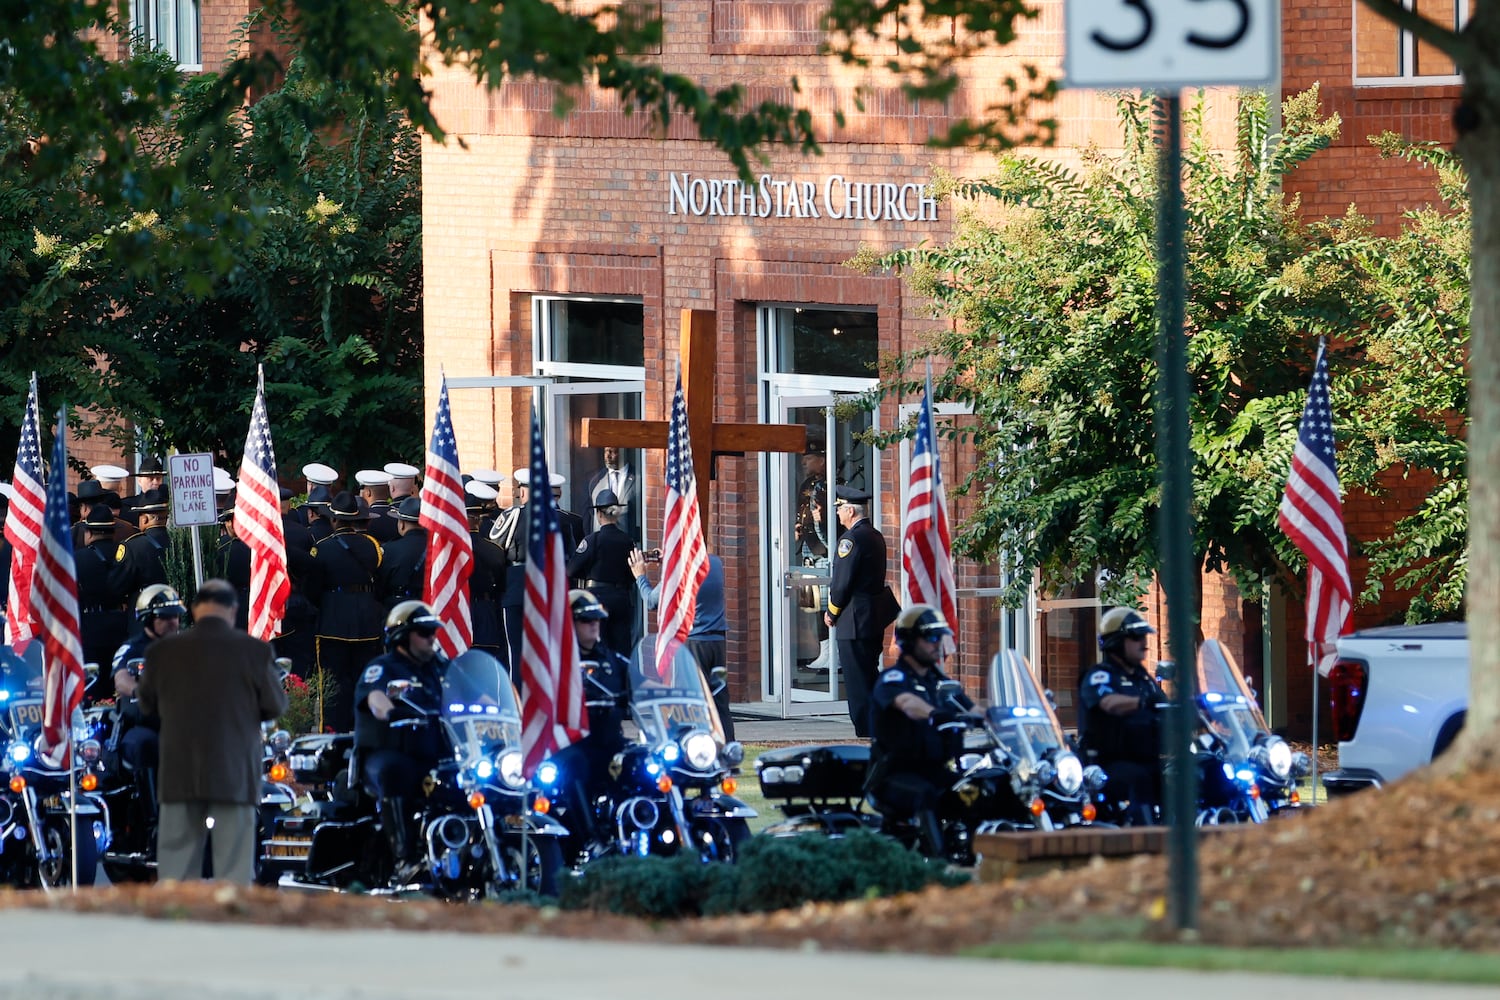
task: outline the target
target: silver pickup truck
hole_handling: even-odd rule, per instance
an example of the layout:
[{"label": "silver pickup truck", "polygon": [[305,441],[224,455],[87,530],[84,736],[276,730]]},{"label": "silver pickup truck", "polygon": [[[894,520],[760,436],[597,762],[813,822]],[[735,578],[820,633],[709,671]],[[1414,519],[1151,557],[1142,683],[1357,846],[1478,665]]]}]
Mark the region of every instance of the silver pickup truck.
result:
[{"label": "silver pickup truck", "polygon": [[1329,795],[1383,785],[1427,764],[1450,745],[1464,724],[1469,690],[1469,650],[1465,622],[1371,628],[1338,639],[1338,659],[1327,678],[1335,737],[1339,740],[1339,769],[1322,776]]}]

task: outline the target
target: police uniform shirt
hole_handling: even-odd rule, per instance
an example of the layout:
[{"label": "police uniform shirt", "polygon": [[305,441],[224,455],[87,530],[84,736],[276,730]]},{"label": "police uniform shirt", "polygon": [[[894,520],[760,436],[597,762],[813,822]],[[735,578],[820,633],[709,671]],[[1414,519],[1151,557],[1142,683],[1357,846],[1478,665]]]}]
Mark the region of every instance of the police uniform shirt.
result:
[{"label": "police uniform shirt", "polygon": [[878,638],[884,630],[877,618],[875,597],[882,593],[886,584],[887,550],[884,536],[864,517],[844,532],[836,547],[829,593],[829,610],[835,619],[837,637],[841,639]]},{"label": "police uniform shirt", "polygon": [[629,660],[612,650],[600,641],[590,650],[580,650],[580,666],[585,675],[584,695],[589,721],[589,734],[585,739],[592,749],[611,756],[625,745],[621,726],[626,719],[629,689]]},{"label": "police uniform shirt", "polygon": [[319,573],[322,590],[318,634],[326,637],[351,640],[379,638],[384,622],[384,610],[374,593],[376,576],[382,560],[382,549],[373,538],[357,530],[339,530],[314,547],[312,554]]},{"label": "police uniform shirt", "polygon": [[615,524],[608,524],[586,537],[576,548],[568,560],[566,571],[569,578],[634,589],[634,576],[629,567],[629,556],[635,545],[635,541]]},{"label": "police uniform shirt", "polygon": [[[1099,754],[1102,759],[1124,758],[1133,760],[1154,761],[1159,755],[1156,708],[1154,704],[1161,696],[1160,688],[1144,667],[1130,667],[1108,659],[1097,664],[1083,678],[1080,684],[1080,699],[1083,709],[1081,738],[1086,748]],[[1105,712],[1101,706],[1103,699],[1112,693],[1140,699],[1140,706],[1129,715],[1119,716]]]},{"label": "police uniform shirt", "polygon": [[407,599],[421,599],[423,593],[428,537],[428,531],[415,527],[393,541],[382,545],[382,556],[377,578],[377,593],[388,608]]},{"label": "police uniform shirt", "polygon": [[384,692],[391,681],[410,680],[422,686],[409,689],[405,699],[428,712],[441,712],[443,708],[442,687],[448,661],[439,654],[425,664],[418,664],[398,649],[373,659],[361,673],[355,689],[355,745],[364,750],[385,749],[405,753],[417,759],[435,762],[442,753],[437,725],[393,727],[389,724],[411,716],[399,702],[387,722],[376,719],[368,704],[369,695],[376,691]]},{"label": "police uniform shirt", "polygon": [[[142,632],[137,634],[119,647],[114,653],[111,663],[111,674],[126,669],[132,660],[144,660],[146,650],[156,639]],[[155,716],[147,716],[141,711],[138,701],[135,697],[118,697],[117,702],[120,723],[117,727],[116,735],[123,735],[124,730],[137,725],[146,725],[153,729],[159,729],[159,719]]]},{"label": "police uniform shirt", "polygon": [[288,550],[295,549],[309,553],[315,542],[313,534],[305,524],[297,519],[294,512],[282,516],[284,539],[285,544]]},{"label": "police uniform shirt", "polygon": [[167,582],[163,559],[169,539],[166,527],[155,526],[128,539],[117,547],[110,583],[111,589],[126,601],[132,600],[141,590],[154,584],[163,584]]},{"label": "police uniform shirt", "polygon": [[114,565],[114,552],[116,547],[112,539],[106,538],[89,544],[79,550],[75,561],[78,587],[78,600],[80,612],[85,614],[99,611],[116,610],[122,605],[122,597],[110,587],[110,581]]},{"label": "police uniform shirt", "polygon": [[[912,720],[894,703],[901,694],[910,692],[936,708],[938,684],[948,678],[939,668],[933,667],[920,677],[902,658],[893,666],[881,672],[871,695],[873,707],[872,747],[878,755],[890,758],[890,764],[897,768],[929,766],[946,762],[948,756],[939,730],[925,721]],[[974,703],[962,692],[957,699],[965,710],[972,708]]]}]

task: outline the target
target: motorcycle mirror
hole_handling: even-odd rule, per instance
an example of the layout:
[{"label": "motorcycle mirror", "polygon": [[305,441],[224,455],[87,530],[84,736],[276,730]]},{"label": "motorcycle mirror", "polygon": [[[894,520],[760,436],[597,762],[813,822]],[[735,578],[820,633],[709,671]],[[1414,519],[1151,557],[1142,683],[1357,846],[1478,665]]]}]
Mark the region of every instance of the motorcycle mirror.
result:
[{"label": "motorcycle mirror", "polygon": [[938,683],[936,694],[940,701],[956,701],[958,696],[962,694],[963,688],[961,682],[951,679],[946,679]]},{"label": "motorcycle mirror", "polygon": [[1058,704],[1054,693],[1052,689],[1049,688],[1044,690],[1044,697],[1054,712],[1058,710]]},{"label": "motorcycle mirror", "polygon": [[1158,661],[1155,668],[1156,678],[1159,682],[1169,682],[1175,680],[1175,663],[1172,661]]},{"label": "motorcycle mirror", "polygon": [[97,677],[99,672],[99,664],[96,662],[88,662],[83,665],[84,672],[87,678],[91,681]]},{"label": "motorcycle mirror", "polygon": [[388,698],[395,700],[404,696],[408,690],[421,686],[416,682],[409,680],[392,680],[387,683],[386,688],[386,694]]},{"label": "motorcycle mirror", "polygon": [[284,682],[291,673],[293,664],[291,659],[287,657],[278,657],[274,661],[278,674],[280,680]]},{"label": "motorcycle mirror", "polygon": [[710,671],[709,680],[709,686],[712,694],[717,694],[727,687],[727,668],[723,666],[716,666]]}]

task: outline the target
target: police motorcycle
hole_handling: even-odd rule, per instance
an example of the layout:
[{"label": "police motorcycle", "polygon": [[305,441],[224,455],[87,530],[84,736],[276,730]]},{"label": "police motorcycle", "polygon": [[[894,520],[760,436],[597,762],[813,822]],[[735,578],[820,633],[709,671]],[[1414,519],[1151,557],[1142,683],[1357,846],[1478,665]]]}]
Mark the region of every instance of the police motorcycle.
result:
[{"label": "police motorcycle", "polygon": [[1296,782],[1310,771],[1310,760],[1305,753],[1293,752],[1282,738],[1270,733],[1254,692],[1232,656],[1217,640],[1207,639],[1199,646],[1197,666],[1198,691],[1196,698],[1198,725],[1192,749],[1199,771],[1199,807],[1196,821],[1199,826],[1246,822],[1258,823],[1301,804]]},{"label": "police motorcycle", "polygon": [[[32,642],[24,659],[7,647],[0,651],[0,671],[5,679],[0,691],[0,734],[4,740],[4,753],[0,760],[0,883],[49,889],[73,884],[75,866],[78,885],[94,885],[100,853],[108,848],[110,836],[107,804],[95,792],[97,780],[91,769],[103,752],[100,744],[87,729],[81,713],[74,715],[73,736],[76,751],[68,767],[55,766],[39,749],[45,703],[40,641]],[[98,668],[91,663],[85,669],[92,675]]]},{"label": "police motorcycle", "polygon": [[630,662],[630,715],[639,735],[609,763],[615,794],[602,806],[613,849],[624,855],[671,855],[693,851],[704,861],[733,861],[751,834],[748,822],[757,812],[735,796],[738,781],[732,771],[743,759],[743,746],[736,741],[727,742],[712,694],[695,657],[685,644],[676,642],[659,673],[656,661],[657,634],[649,634],[638,643]]},{"label": "police motorcycle", "polygon": [[[282,886],[346,890],[358,887],[373,894],[396,894],[420,887],[441,898],[460,900],[487,898],[518,888],[552,895],[562,863],[558,841],[567,831],[545,813],[549,802],[529,785],[522,770],[521,718],[514,687],[497,661],[486,652],[470,649],[451,662],[444,677],[441,712],[427,710],[412,699],[417,681],[391,681],[386,692],[404,716],[391,724],[399,726],[439,726],[449,751],[424,780],[419,839],[425,847],[424,884],[407,884],[395,878],[395,863],[377,817],[377,805],[360,780],[358,753],[348,752],[348,767],[327,801],[309,803],[306,816],[277,818],[276,833],[300,833],[314,816],[310,845],[303,870],[282,875]],[[315,775],[325,759],[337,759],[342,736],[318,745],[299,765],[313,765]]]}]

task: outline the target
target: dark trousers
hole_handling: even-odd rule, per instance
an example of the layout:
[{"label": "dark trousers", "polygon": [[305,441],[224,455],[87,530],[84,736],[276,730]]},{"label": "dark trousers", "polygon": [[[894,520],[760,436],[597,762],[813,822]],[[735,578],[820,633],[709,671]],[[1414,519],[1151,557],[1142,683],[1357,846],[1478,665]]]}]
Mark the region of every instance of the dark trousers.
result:
[{"label": "dark trousers", "polygon": [[1105,793],[1109,802],[1125,804],[1122,820],[1131,825],[1151,825],[1159,822],[1157,810],[1161,804],[1161,768],[1157,765],[1122,759],[1116,759],[1108,762],[1100,761],[1108,777]]},{"label": "dark trousers", "polygon": [[383,652],[379,638],[349,640],[320,636],[317,639],[318,664],[327,681],[331,681],[334,687],[324,703],[320,723],[325,731],[331,727],[334,732],[348,732],[354,729],[354,694],[360,675],[368,663]]},{"label": "dark trousers", "polygon": [[636,599],[638,592],[634,585],[595,583],[591,589],[610,616],[603,622],[602,637],[610,649],[629,658],[633,651],[637,616],[636,609]]},{"label": "dark trousers", "polygon": [[[689,637],[687,644],[699,664],[709,689],[713,690],[712,671],[717,667],[723,666],[727,668],[727,641],[722,638],[708,638],[696,639]],[[714,693],[713,698],[724,730],[726,741],[734,741],[734,726],[730,706],[730,696],[726,677],[726,683],[722,689]]]},{"label": "dark trousers", "polygon": [[954,775],[935,765],[922,771],[908,770],[895,771],[883,780],[874,793],[881,810],[888,810],[891,818],[912,820],[923,840],[923,850],[929,857],[941,857],[945,848],[937,809],[940,798],[952,785]]},{"label": "dark trousers", "polygon": [[871,730],[870,697],[878,671],[883,644],[881,636],[871,639],[837,639],[838,654],[848,704],[849,716],[859,738],[868,738]]}]

